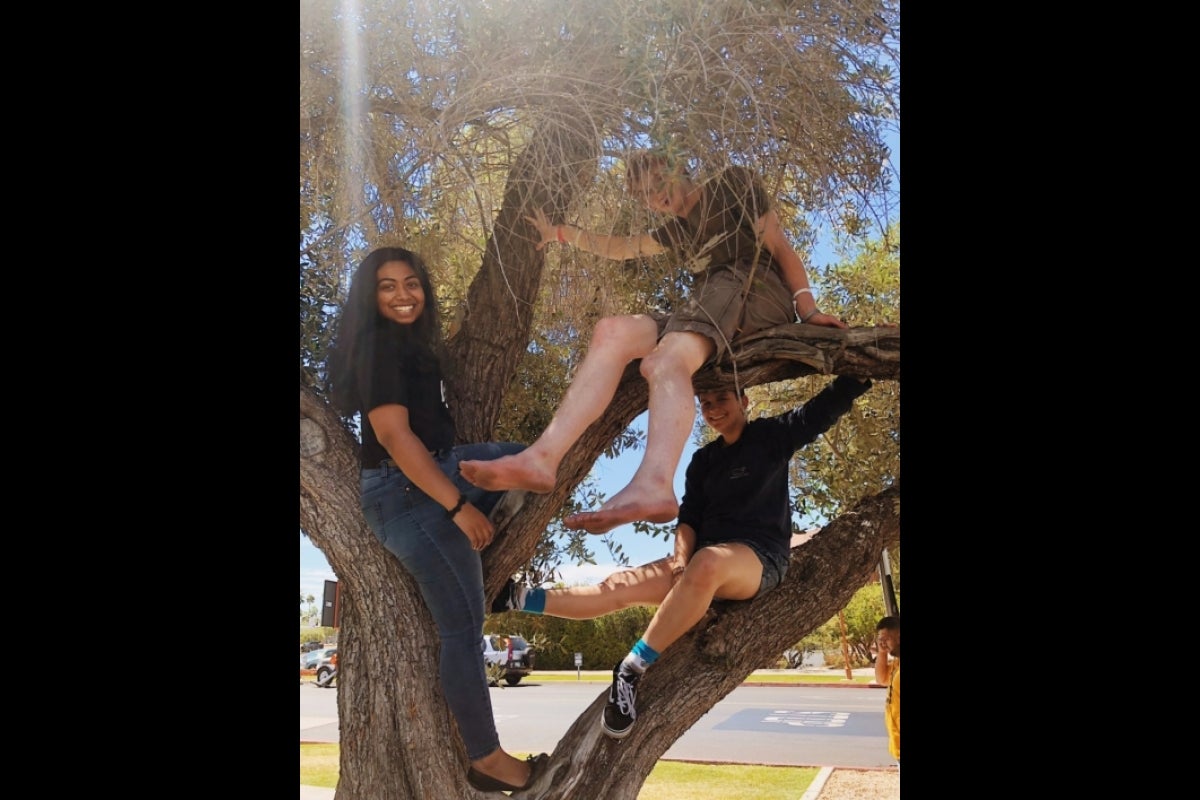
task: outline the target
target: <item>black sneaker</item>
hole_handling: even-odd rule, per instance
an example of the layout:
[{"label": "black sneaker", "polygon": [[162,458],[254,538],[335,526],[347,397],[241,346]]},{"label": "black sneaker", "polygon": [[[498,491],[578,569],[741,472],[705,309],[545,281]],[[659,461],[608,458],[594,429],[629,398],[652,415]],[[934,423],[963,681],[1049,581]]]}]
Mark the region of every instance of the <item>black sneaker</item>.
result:
[{"label": "black sneaker", "polygon": [[517,595],[518,589],[517,585],[514,580],[510,578],[491,604],[491,613],[502,613],[518,609]]},{"label": "black sneaker", "polygon": [[613,681],[602,717],[602,730],[609,737],[621,739],[628,735],[636,718],[636,685],[641,676],[635,673],[621,673],[619,663],[613,670]]}]

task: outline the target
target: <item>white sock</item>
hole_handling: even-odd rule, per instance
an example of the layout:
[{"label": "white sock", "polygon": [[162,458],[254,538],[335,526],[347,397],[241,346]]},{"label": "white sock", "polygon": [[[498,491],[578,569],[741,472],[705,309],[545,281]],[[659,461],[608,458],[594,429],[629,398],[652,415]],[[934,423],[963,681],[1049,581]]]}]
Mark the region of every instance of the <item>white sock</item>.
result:
[{"label": "white sock", "polygon": [[637,674],[643,674],[649,665],[645,660],[631,652],[622,660],[620,671],[629,672]]}]

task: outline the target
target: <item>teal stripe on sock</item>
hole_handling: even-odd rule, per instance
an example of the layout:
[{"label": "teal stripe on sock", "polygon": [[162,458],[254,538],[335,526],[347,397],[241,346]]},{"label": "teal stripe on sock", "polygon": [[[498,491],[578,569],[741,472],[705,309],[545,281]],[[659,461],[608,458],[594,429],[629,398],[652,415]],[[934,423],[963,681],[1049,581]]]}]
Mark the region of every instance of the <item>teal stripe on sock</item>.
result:
[{"label": "teal stripe on sock", "polygon": [[631,651],[631,653],[639,657],[648,666],[654,663],[659,657],[659,653],[650,647],[640,638]]},{"label": "teal stripe on sock", "polygon": [[532,588],[527,591],[522,610],[527,613],[539,614],[543,614],[545,606],[546,590],[541,588]]}]

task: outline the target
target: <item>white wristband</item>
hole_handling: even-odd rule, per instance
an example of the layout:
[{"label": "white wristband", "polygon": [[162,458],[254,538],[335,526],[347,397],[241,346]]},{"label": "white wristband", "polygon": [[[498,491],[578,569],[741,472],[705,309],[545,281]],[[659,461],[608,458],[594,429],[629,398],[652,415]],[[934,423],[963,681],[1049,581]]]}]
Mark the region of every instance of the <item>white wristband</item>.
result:
[{"label": "white wristband", "polygon": [[812,291],[808,286],[804,288],[800,289],[793,293],[793,299],[797,298],[800,294],[807,293],[815,298]]}]

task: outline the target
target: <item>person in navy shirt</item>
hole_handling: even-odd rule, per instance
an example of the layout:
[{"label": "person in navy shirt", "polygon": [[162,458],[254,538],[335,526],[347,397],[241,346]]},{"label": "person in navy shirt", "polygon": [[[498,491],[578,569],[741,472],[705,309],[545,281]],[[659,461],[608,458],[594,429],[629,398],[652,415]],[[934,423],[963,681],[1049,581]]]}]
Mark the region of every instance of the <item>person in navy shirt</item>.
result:
[{"label": "person in navy shirt", "polygon": [[713,599],[751,600],[778,586],[788,569],[792,531],[787,468],[792,455],[827,430],[852,407],[853,401],[871,387],[871,381],[839,376],[807,403],[777,416],[747,420],[748,399],[742,390],[724,389],[697,393],[702,416],[720,436],[693,454],[686,472],[684,500],[679,508],[673,556],[612,575],[599,585],[546,590],[522,588],[511,581],[492,605],[492,612],[515,610],[576,619],[588,619],[639,604],[659,606],[647,629],[623,661],[614,667],[612,685],[602,719],[603,733],[617,739],[627,736],[636,718],[636,684],[647,668],[672,644],[703,618]]}]

